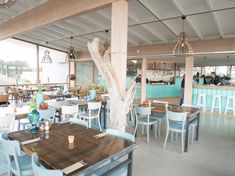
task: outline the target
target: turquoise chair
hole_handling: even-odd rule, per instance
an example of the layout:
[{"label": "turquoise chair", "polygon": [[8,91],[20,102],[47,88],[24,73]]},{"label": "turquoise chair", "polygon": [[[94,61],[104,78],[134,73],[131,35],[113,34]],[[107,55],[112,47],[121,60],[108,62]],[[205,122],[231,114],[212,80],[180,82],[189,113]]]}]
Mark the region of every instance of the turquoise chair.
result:
[{"label": "turquoise chair", "polygon": [[[109,135],[125,139],[126,140],[133,142],[135,142],[135,138],[134,135],[128,133],[113,129],[108,129],[107,128],[106,133]],[[115,162],[105,166],[95,173],[92,174],[92,176],[99,176],[103,174],[104,172],[110,168],[112,168],[118,165],[119,164],[118,160],[117,162]],[[127,174],[127,166],[125,166],[116,171],[112,174],[110,175],[113,176],[127,176],[128,172]]]},{"label": "turquoise chair", "polygon": [[38,109],[37,111],[39,112],[40,116],[41,119],[49,121],[53,123],[55,122],[55,118],[56,110],[54,107],[47,107],[49,108],[44,110]]},{"label": "turquoise chair", "polygon": [[51,170],[47,169],[42,166],[41,165],[39,162],[39,161],[38,157],[36,153],[33,153],[32,158],[32,163],[33,171],[35,176],[63,176],[63,172],[59,170]]},{"label": "turquoise chair", "polygon": [[1,133],[0,136],[0,175],[7,174],[5,175],[10,175],[10,171],[7,166],[7,157],[3,149],[2,143],[1,141],[5,139],[6,140],[8,140],[8,136],[6,131],[5,131]]},{"label": "turquoise chair", "polygon": [[87,129],[88,127],[88,122],[87,121],[75,118],[71,118],[69,119],[70,123],[78,124],[86,127]]},{"label": "turquoise chair", "polygon": [[33,172],[31,162],[31,157],[27,156],[29,155],[24,155],[21,151],[19,142],[17,141],[12,141],[4,139],[3,135],[0,137],[2,138],[1,143],[2,141],[3,150],[7,157],[7,165],[11,173],[12,173],[17,176],[24,176],[33,175]]},{"label": "turquoise chair", "polygon": [[134,135],[128,133],[113,129],[107,129],[106,132],[108,135],[119,137],[124,139],[127,140],[134,142],[135,142],[135,138]]},{"label": "turquoise chair", "polygon": [[186,123],[187,112],[174,112],[167,110],[166,113],[166,135],[163,147],[165,149],[168,138],[169,132],[171,132],[171,140],[173,137],[173,132],[177,133],[181,133],[181,150],[183,154],[184,148],[184,136],[186,131],[185,127]]}]

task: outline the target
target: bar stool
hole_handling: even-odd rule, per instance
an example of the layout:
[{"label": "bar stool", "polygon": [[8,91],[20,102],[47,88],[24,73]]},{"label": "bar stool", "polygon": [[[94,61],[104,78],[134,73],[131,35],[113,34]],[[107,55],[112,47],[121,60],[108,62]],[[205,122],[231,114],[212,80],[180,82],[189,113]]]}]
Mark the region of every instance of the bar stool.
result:
[{"label": "bar stool", "polygon": [[206,94],[198,94],[197,106],[200,107],[204,108],[203,109],[203,112],[207,111],[206,110]]},{"label": "bar stool", "polygon": [[[235,96],[227,96],[226,107],[225,106],[225,111],[224,115],[226,115],[228,111],[228,110],[232,110],[233,114],[234,117],[235,115],[235,109],[234,111],[235,107]],[[229,104],[232,99],[232,106],[229,106]]]},{"label": "bar stool", "polygon": [[[221,114],[221,95],[213,95],[212,103],[211,110],[211,114],[213,112],[215,108],[218,108],[219,110],[219,114]],[[216,101],[218,98],[218,106],[215,106]]]}]

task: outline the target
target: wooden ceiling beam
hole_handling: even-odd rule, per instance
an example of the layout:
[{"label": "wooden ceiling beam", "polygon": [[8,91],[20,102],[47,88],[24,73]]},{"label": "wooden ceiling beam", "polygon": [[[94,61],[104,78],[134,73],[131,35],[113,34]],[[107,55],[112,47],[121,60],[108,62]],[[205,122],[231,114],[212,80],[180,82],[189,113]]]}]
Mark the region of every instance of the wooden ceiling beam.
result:
[{"label": "wooden ceiling beam", "polygon": [[53,22],[70,18],[84,13],[111,5],[112,1],[113,2],[118,0],[61,0],[48,0],[48,1],[14,18],[9,20],[6,22],[1,24],[0,27],[0,40],[2,40],[13,36],[17,34],[25,32],[41,26],[49,24]]}]

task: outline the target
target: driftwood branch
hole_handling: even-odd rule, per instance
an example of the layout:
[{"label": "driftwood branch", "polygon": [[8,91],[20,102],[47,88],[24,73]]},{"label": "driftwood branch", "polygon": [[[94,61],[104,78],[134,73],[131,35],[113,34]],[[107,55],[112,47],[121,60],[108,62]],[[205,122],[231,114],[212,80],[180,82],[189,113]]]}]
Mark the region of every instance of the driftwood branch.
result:
[{"label": "driftwood branch", "polygon": [[121,91],[118,84],[117,77],[117,76],[110,61],[110,57],[109,53],[104,53],[106,54],[102,57],[99,50],[99,38],[95,38],[92,42],[88,42],[88,49],[93,60],[106,84],[110,99],[110,112],[111,110],[110,117],[110,127],[113,128],[121,130],[125,130],[126,120],[126,115],[129,111],[134,97],[136,81],[132,81],[131,85],[125,93],[123,96],[121,93]]}]

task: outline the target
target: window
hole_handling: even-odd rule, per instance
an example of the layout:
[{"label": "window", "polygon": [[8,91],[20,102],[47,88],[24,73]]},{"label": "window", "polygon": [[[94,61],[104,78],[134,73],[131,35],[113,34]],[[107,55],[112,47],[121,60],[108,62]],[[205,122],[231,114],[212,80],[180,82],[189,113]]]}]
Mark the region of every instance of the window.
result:
[{"label": "window", "polygon": [[0,41],[0,48],[2,48],[1,52],[0,53],[0,84],[4,85],[5,84],[32,84],[36,83],[36,46],[32,44],[20,41],[13,39],[6,39],[8,40]]},{"label": "window", "polygon": [[[66,53],[50,49],[48,49],[44,47],[39,47],[39,63],[40,77],[41,83],[66,83],[67,78],[68,74],[68,61],[65,61],[66,55]],[[52,61],[52,63],[41,63],[42,59],[44,55],[45,50],[48,50],[49,52],[49,56],[51,57]]]}]

